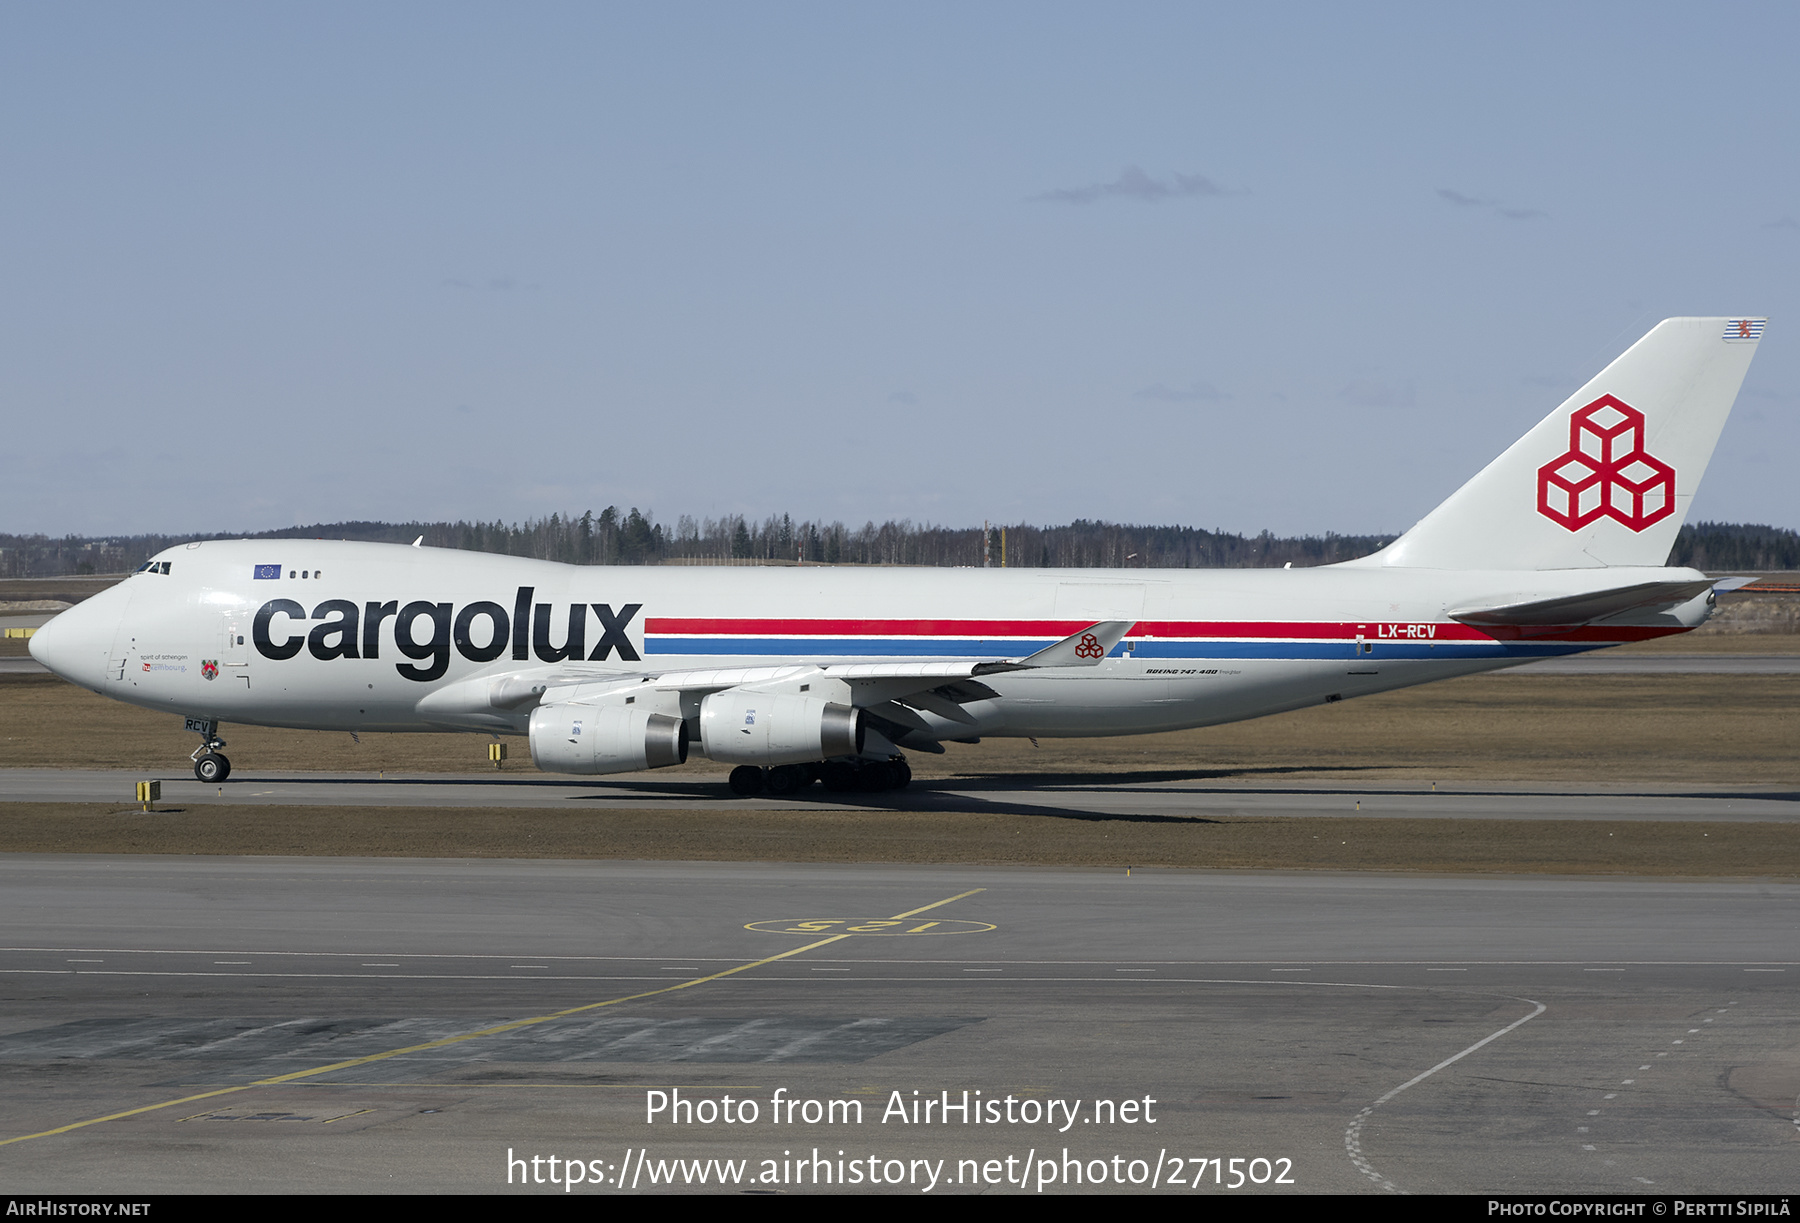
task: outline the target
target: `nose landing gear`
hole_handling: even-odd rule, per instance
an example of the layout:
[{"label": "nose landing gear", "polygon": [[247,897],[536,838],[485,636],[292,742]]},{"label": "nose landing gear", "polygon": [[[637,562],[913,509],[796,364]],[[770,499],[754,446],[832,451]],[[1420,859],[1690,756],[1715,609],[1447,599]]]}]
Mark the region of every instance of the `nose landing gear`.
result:
[{"label": "nose landing gear", "polygon": [[206,784],[221,783],[230,776],[231,766],[229,759],[216,750],[227,746],[226,741],[217,736],[218,722],[210,720],[188,719],[186,728],[202,735],[202,745],[191,754],[196,778]]}]

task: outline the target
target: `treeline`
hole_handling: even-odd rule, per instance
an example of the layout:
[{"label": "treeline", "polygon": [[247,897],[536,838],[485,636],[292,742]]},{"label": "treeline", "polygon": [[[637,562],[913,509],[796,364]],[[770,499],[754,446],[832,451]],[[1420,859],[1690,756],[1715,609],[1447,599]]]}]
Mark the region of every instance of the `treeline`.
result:
[{"label": "treeline", "polygon": [[1690,567],[1712,574],[1741,571],[1800,570],[1800,532],[1763,525],[1702,522],[1683,525],[1672,551],[1669,565]]},{"label": "treeline", "polygon": [[[1103,568],[1207,568],[1317,566],[1373,553],[1393,539],[1392,535],[1252,536],[1180,526],[1144,526],[1081,520],[1062,526],[946,527],[904,520],[850,527],[840,521],[796,521],[786,514],[757,521],[741,516],[697,519],[683,514],[672,524],[657,523],[650,512],[612,507],[578,516],[556,514],[526,522],[345,522],[288,528],[245,536],[228,532],[98,538],[0,535],[0,578],[41,577],[129,571],[165,548],[201,539],[232,538],[268,539],[317,538],[409,543],[420,536],[429,546],[530,557],[576,564],[825,564]],[[1703,523],[1683,527],[1669,562],[1711,572],[1800,569],[1800,532],[1767,526]]]},{"label": "treeline", "polygon": [[1188,527],[1127,525],[1084,520],[1061,526],[1012,525],[954,528],[901,520],[851,527],[842,522],[796,521],[787,514],[758,521],[741,516],[697,519],[683,514],[672,524],[657,523],[649,512],[609,508],[576,516],[553,515],[528,522],[349,522],[311,525],[243,535],[226,532],[98,538],[0,536],[0,577],[38,577],[128,571],[163,549],[201,538],[326,538],[409,544],[419,536],[429,546],[521,556],[578,564],[750,564],[791,563],[876,565],[1151,568],[1310,566],[1354,558],[1384,546],[1392,536],[1277,537],[1267,531],[1255,537]]}]

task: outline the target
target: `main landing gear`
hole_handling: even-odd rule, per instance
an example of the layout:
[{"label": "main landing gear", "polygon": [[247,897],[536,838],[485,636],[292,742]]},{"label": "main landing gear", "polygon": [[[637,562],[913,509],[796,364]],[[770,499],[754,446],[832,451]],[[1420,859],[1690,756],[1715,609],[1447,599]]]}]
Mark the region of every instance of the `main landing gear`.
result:
[{"label": "main landing gear", "polygon": [[903,788],[911,782],[911,769],[903,756],[896,755],[887,760],[835,760],[820,763],[778,766],[766,769],[748,765],[740,766],[730,773],[729,782],[732,792],[742,798],[763,793],[783,797],[797,793],[819,781],[830,791],[871,793]]},{"label": "main landing gear", "polygon": [[229,759],[217,750],[226,746],[226,742],[217,735],[218,723],[214,721],[198,721],[190,718],[187,729],[198,731],[202,737],[202,745],[191,754],[196,778],[206,784],[221,783],[230,776],[231,766]]}]

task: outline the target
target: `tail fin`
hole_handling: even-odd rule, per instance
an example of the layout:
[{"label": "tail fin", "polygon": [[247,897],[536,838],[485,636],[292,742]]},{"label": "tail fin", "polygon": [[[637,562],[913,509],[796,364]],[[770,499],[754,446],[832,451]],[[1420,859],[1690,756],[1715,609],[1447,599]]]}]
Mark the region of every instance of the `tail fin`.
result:
[{"label": "tail fin", "polygon": [[1764,319],[1676,318],[1661,323],[1388,548],[1355,564],[1424,568],[1521,570],[1664,565],[1759,341]]}]

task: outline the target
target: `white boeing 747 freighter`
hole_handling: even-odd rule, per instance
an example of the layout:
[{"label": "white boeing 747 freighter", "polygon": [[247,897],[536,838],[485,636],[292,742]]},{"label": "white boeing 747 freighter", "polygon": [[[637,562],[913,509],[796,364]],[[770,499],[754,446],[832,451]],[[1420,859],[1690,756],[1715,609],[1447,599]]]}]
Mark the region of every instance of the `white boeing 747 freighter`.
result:
[{"label": "white boeing 747 freighter", "polygon": [[220,722],[353,731],[465,731],[528,736],[533,760],[546,771],[599,775],[676,765],[695,749],[733,769],[733,790],[786,792],[820,778],[835,788],[903,786],[910,775],[900,749],[941,753],[943,743],[987,736],[1107,736],[1163,731],[1222,723],[1693,629],[1708,617],[1715,595],[1704,573],[1664,566],[1763,331],[1760,318],[1666,319],[1393,544],[1362,560],[1303,570],[1049,570],[1045,569],[589,567],[425,547],[303,540],[211,541],[167,549],[125,581],[57,616],[30,640],[31,654],[63,678],[116,699],[183,717],[202,739],[193,768],[205,782],[227,777]]}]

